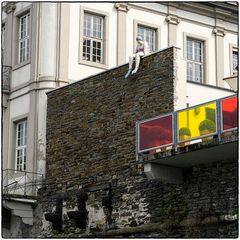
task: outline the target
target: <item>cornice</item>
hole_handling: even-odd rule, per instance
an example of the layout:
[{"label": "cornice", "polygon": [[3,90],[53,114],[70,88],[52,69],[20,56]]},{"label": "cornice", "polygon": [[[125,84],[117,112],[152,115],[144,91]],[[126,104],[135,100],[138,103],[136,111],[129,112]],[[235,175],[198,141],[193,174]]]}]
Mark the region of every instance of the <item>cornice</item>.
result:
[{"label": "cornice", "polygon": [[167,15],[165,19],[168,23],[172,24],[177,25],[179,24],[180,20],[178,17],[178,16],[171,15]]},{"label": "cornice", "polygon": [[189,2],[169,3],[164,2],[160,4],[162,4],[176,7],[178,9],[191,12],[202,15],[214,18],[218,18],[231,23],[238,24],[238,15],[235,10],[236,9],[226,8],[222,7],[216,4],[212,4],[205,2],[204,3],[198,2]]},{"label": "cornice", "polygon": [[119,11],[128,12],[129,11],[129,7],[127,3],[115,3],[114,7]]},{"label": "cornice", "polygon": [[3,6],[3,11],[7,14],[9,14],[16,9],[16,4],[13,2],[8,2],[7,4]]}]

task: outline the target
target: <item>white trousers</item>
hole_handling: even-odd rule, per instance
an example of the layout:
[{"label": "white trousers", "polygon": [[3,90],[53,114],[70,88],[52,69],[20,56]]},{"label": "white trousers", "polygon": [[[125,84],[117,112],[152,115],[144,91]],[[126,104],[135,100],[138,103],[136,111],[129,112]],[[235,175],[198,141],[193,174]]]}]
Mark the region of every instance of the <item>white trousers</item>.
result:
[{"label": "white trousers", "polygon": [[132,55],[134,56],[130,56],[129,59],[129,69],[132,69],[133,61],[135,57],[135,69],[138,69],[140,62],[140,57],[143,56],[144,56],[144,52],[139,52],[135,54]]}]

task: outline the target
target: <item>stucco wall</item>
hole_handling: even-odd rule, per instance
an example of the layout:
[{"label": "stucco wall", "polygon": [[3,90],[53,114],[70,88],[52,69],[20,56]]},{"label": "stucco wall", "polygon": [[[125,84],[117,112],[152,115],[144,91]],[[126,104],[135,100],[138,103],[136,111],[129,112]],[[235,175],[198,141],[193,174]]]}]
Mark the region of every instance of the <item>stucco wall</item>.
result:
[{"label": "stucco wall", "polygon": [[232,91],[230,91],[223,89],[211,87],[204,85],[200,85],[195,83],[187,82],[186,87],[187,104],[188,102],[190,107],[191,106],[192,106],[206,102],[233,95],[234,94],[236,94]]}]

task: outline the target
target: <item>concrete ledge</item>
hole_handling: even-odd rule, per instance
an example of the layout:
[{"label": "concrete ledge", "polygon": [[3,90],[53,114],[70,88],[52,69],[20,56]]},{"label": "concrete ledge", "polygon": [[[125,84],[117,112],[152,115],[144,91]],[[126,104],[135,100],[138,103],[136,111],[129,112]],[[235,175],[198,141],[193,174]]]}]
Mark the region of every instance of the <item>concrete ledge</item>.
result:
[{"label": "concrete ledge", "polygon": [[217,138],[203,142],[198,143],[190,145],[183,147],[178,147],[177,149],[173,149],[158,153],[145,155],[143,153],[138,159],[145,164],[150,163],[154,163],[169,166],[177,167],[182,168],[189,167],[202,164],[206,164],[218,161],[230,161],[238,158],[238,135],[237,131],[230,134],[232,135],[222,137],[221,140]]},{"label": "concrete ledge", "polygon": [[160,179],[164,182],[179,184],[183,183],[183,175],[182,170],[181,168],[171,167],[163,165],[152,163],[148,163],[144,165],[144,172],[149,180],[152,179]]}]

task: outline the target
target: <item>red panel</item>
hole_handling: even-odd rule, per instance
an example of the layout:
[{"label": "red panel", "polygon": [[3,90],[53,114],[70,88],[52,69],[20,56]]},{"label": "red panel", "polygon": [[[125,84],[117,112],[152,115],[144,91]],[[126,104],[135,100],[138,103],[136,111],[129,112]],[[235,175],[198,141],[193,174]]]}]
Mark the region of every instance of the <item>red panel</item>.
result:
[{"label": "red panel", "polygon": [[233,97],[231,98],[230,98],[222,100],[222,116],[223,130],[227,130],[229,129],[236,128],[238,124],[237,121],[238,108],[237,101],[237,97]]},{"label": "red panel", "polygon": [[172,122],[172,115],[168,115],[170,116],[165,116],[157,119],[146,122],[140,124],[139,135],[139,141],[140,151],[169,144],[173,144],[173,132],[172,127],[173,129]]}]

